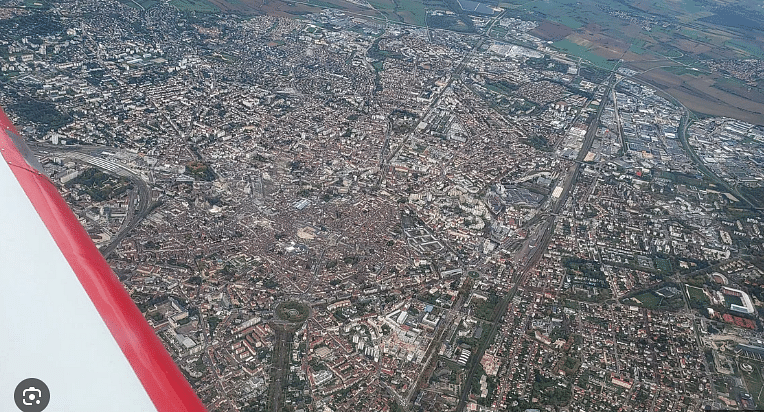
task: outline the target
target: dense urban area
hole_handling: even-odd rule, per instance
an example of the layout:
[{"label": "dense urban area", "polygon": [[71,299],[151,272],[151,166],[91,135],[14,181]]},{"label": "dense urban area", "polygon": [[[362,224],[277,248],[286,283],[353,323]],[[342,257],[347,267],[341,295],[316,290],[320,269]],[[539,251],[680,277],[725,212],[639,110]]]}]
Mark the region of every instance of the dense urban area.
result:
[{"label": "dense urban area", "polygon": [[[6,1],[0,12],[0,105],[4,107],[209,411],[687,411],[764,407],[764,346],[761,321],[764,274],[764,127],[729,118],[696,116],[671,97],[635,78],[636,71],[617,64],[607,70],[558,52],[531,32],[538,24],[491,11],[469,17],[476,30],[472,34],[379,21],[332,9],[295,18],[188,12],[166,2],[147,8],[133,2],[79,0],[58,2]],[[759,65],[747,64],[756,80]]]}]

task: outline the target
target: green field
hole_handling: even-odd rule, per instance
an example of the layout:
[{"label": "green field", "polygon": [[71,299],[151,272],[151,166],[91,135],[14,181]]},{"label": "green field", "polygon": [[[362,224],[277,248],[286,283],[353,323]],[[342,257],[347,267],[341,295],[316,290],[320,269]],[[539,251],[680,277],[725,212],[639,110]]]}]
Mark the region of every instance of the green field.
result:
[{"label": "green field", "polygon": [[551,19],[556,22],[564,25],[574,30],[579,28],[584,25],[569,15],[562,15]]},{"label": "green field", "polygon": [[[661,298],[657,296],[651,292],[646,292],[632,297],[640,301],[641,303],[640,305],[649,309],[655,309],[660,306]],[[636,303],[638,302],[633,302]]]},{"label": "green field", "polygon": [[729,295],[725,294],[724,296],[725,302],[726,304],[731,305],[735,305],[742,306],[743,302],[741,298],[737,296]]},{"label": "green field", "polygon": [[764,400],[764,392],[762,388],[764,384],[761,373],[762,367],[761,363],[745,359],[740,362],[742,367],[742,364],[747,364],[753,366],[751,373],[745,371],[741,368],[739,372],[745,383],[749,393],[750,393],[757,405],[761,405]]},{"label": "green field", "polygon": [[611,61],[590,51],[590,50],[567,39],[564,39],[553,43],[553,46],[557,49],[573,56],[580,57],[585,60],[587,60],[598,67],[610,70],[615,66],[616,61]]},{"label": "green field", "polygon": [[368,0],[368,3],[374,8],[378,10],[394,10],[396,6],[394,2],[389,0]]},{"label": "green field", "polygon": [[[702,2],[694,0],[684,0],[680,3],[682,3],[682,10],[687,13],[691,13],[692,14],[700,12],[704,10],[702,6],[703,4]],[[654,4],[660,3],[659,1]]]},{"label": "green field", "polygon": [[426,15],[425,4],[420,0],[369,0],[368,3],[381,14],[391,21],[398,21],[421,26],[426,26]]},{"label": "green field", "polygon": [[683,66],[673,66],[669,67],[663,68],[664,70],[677,75],[683,76],[687,75],[696,76],[696,77],[704,73],[698,70],[694,70],[691,68]]},{"label": "green field", "polygon": [[711,303],[701,288],[693,287],[695,286],[686,285],[687,290],[689,297],[691,307],[698,308],[706,307]]},{"label": "green field", "polygon": [[545,14],[549,19],[557,21],[562,24],[567,24],[559,19],[565,16],[572,16],[578,14],[577,6],[580,2],[573,0],[561,0],[552,2],[547,0],[523,1],[515,0],[501,4],[507,5],[510,8],[520,8],[528,11],[532,10]]},{"label": "green field", "polygon": [[216,13],[220,10],[214,5],[205,0],[171,0],[170,4],[176,7],[179,11],[184,12],[190,12],[192,11],[200,13]]},{"label": "green field", "polygon": [[[410,20],[415,24],[421,26],[425,26],[426,22],[425,20],[426,18],[425,7],[421,0],[399,0],[398,5],[398,11],[401,16],[408,21]],[[406,12],[410,13],[411,19],[405,17]]]},{"label": "green field", "polygon": [[[684,307],[684,300],[680,293],[670,298],[663,298],[651,290],[649,291],[643,292],[636,295],[631,298],[626,298],[621,301],[625,304],[628,304],[640,306],[652,310],[675,310]],[[635,301],[636,298],[639,302]]]},{"label": "green field", "polygon": [[671,263],[668,259],[659,258],[655,258],[655,262],[656,266],[657,269],[664,273],[670,274],[672,272],[672,268]]},{"label": "green field", "polygon": [[325,1],[317,0],[307,0],[307,2],[318,7],[325,8],[332,8],[336,9],[345,10],[348,8],[341,4],[337,4]]},{"label": "green field", "polygon": [[647,52],[644,48],[646,44],[646,40],[634,39],[629,48],[629,52],[630,51],[637,54],[643,54]]},{"label": "green field", "polygon": [[764,58],[764,49],[760,46],[752,42],[745,41],[736,39],[732,39],[725,42],[724,45],[730,48],[739,50],[746,54],[751,56],[760,58]]}]

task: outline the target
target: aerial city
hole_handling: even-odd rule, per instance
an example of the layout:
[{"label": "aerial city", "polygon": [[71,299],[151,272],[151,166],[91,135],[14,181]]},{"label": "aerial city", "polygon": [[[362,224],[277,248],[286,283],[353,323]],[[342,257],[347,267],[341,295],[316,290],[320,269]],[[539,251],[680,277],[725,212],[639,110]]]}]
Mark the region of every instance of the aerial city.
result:
[{"label": "aerial city", "polygon": [[742,410],[764,407],[764,7],[755,0],[492,0],[3,0],[0,12],[0,102],[208,410],[212,412],[449,411],[663,411]]}]

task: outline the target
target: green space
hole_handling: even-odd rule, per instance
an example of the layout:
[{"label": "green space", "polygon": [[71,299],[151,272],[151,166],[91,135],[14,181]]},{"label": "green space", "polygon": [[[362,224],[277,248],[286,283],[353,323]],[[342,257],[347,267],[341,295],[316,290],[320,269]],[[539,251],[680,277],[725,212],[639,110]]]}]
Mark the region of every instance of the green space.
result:
[{"label": "green space", "polygon": [[486,79],[485,86],[487,89],[500,94],[510,96],[514,96],[519,88],[518,84],[502,79],[498,80],[490,79]]},{"label": "green space", "polygon": [[744,53],[754,57],[760,58],[764,58],[764,48],[754,43],[749,42],[745,40],[733,39],[724,42],[724,46],[731,48],[736,49]]},{"label": "green space", "polygon": [[495,295],[489,295],[486,299],[478,298],[473,295],[473,298],[471,304],[474,310],[474,315],[478,318],[489,321],[492,320],[493,315],[495,307],[499,302],[499,297]]},{"label": "green space", "polygon": [[741,186],[739,189],[742,194],[753,203],[756,207],[764,207],[764,187],[757,187]]},{"label": "green space", "polygon": [[17,95],[15,103],[10,104],[8,108],[18,115],[23,121],[39,125],[37,130],[42,136],[49,131],[57,129],[66,125],[72,120],[71,116],[58,110],[57,106],[50,102],[38,100],[22,95]]},{"label": "green space", "polygon": [[693,186],[699,189],[708,189],[708,182],[702,179],[699,179],[693,176],[686,174],[670,172],[662,172],[660,177],[668,179],[677,184],[683,184],[689,186]]},{"label": "green space", "polygon": [[283,320],[294,323],[300,323],[305,321],[308,317],[310,313],[310,308],[305,303],[291,300],[282,303],[277,307],[276,312],[278,317]]},{"label": "green space", "polygon": [[703,35],[702,34],[702,33],[696,30],[687,28],[688,27],[684,27],[679,30],[680,34],[688,38],[699,41],[704,42],[710,40],[707,36]]},{"label": "green space", "polygon": [[743,302],[741,298],[741,297],[736,296],[732,295],[724,294],[724,297],[726,305],[729,306],[733,305],[743,306]]},{"label": "green space", "polygon": [[221,321],[221,319],[215,316],[209,316],[207,319],[208,326],[210,335],[213,336],[217,327]]},{"label": "green space", "polygon": [[368,3],[374,8],[378,10],[394,10],[396,6],[394,2],[393,1],[385,0],[368,0]]},{"label": "green space", "polygon": [[687,290],[689,297],[690,306],[694,308],[699,309],[707,307],[710,305],[710,301],[701,288],[696,287],[688,285],[686,285]]},{"label": "green space", "polygon": [[[740,97],[760,103],[764,103],[764,88],[751,88],[745,81],[732,77],[716,78],[712,87]],[[754,142],[752,138],[745,138],[740,144],[755,145],[759,142]]]},{"label": "green space", "polygon": [[561,368],[565,371],[567,375],[571,376],[575,374],[575,373],[581,365],[581,361],[574,357],[566,356]]},{"label": "green space", "polygon": [[557,20],[563,16],[573,16],[579,14],[575,7],[580,6],[581,2],[573,0],[560,0],[552,2],[543,0],[525,1],[518,1],[514,0],[503,3],[507,8],[513,8],[525,10],[525,11],[543,14],[553,20]]},{"label": "green space", "polygon": [[660,43],[650,43],[645,48],[651,51],[668,58],[679,58],[683,56],[683,53],[677,49]]},{"label": "green space", "polygon": [[538,150],[545,152],[551,152],[553,149],[548,143],[547,139],[540,135],[533,135],[529,138],[523,138],[519,140],[525,144],[533,147]]},{"label": "green space", "polygon": [[[676,310],[684,307],[684,300],[681,294],[681,291],[672,297],[666,298],[658,295],[652,290],[648,290],[629,297],[623,298],[621,303],[639,306],[653,310]],[[672,286],[676,287],[676,285],[662,285],[655,288],[660,289],[666,286]]]},{"label": "green space", "polygon": [[171,0],[170,4],[176,7],[179,11],[184,12],[210,13],[214,13],[219,12],[219,9],[213,4],[205,0]]},{"label": "green space", "polygon": [[564,387],[558,384],[560,382],[553,378],[545,376],[539,370],[535,370],[535,377],[533,385],[533,396],[541,401],[542,404],[549,404],[557,406],[561,406],[565,405],[569,402],[572,395],[570,388]]},{"label": "green space", "polygon": [[[748,392],[753,398],[754,402],[758,405],[764,404],[764,390],[762,390],[764,383],[761,372],[762,368],[762,364],[758,362],[752,361],[746,359],[740,361],[740,367],[739,371],[742,378],[745,382]],[[744,369],[744,365],[751,365],[752,369],[749,373]]]},{"label": "green space", "polygon": [[[633,297],[632,301],[637,304],[645,307],[650,309],[654,309],[660,306],[662,298],[660,298],[651,292],[644,292]],[[636,299],[637,301],[633,300]]]},{"label": "green space", "polygon": [[93,201],[99,202],[116,198],[123,194],[132,187],[128,179],[123,176],[118,178],[103,172],[96,168],[89,168],[75,178],[66,183],[65,187],[75,187],[79,188],[80,192],[89,195]]},{"label": "green space", "polygon": [[590,288],[587,290],[581,290],[577,287],[575,291],[570,291],[566,292],[563,296],[567,299],[572,300],[583,302],[602,303],[612,298],[612,291],[609,289],[594,288]]},{"label": "green space", "polygon": [[597,67],[611,69],[615,66],[616,61],[611,61],[590,51],[588,48],[577,44],[567,39],[563,39],[553,43],[553,46],[557,49],[568,54],[587,60]]},{"label": "green space", "polygon": [[565,14],[552,18],[556,22],[564,25],[574,30],[579,28],[583,26],[580,22],[569,15]]},{"label": "green space", "polygon": [[[692,14],[704,11],[703,4],[706,2],[702,2],[693,0],[683,0],[679,3],[681,3],[681,10],[687,13],[691,13]],[[660,2],[656,2],[655,5],[661,4]]]},{"label": "green space", "polygon": [[193,177],[197,179],[207,181],[211,181],[215,180],[215,174],[212,170],[210,166],[200,161],[191,161],[185,165],[188,173]]},{"label": "green space", "polygon": [[647,52],[644,48],[646,44],[646,40],[637,39],[635,38],[631,44],[629,48],[629,52],[630,51],[637,54],[643,54]]},{"label": "green space", "polygon": [[417,25],[421,26],[425,26],[426,22],[425,21],[426,18],[425,7],[421,0],[398,0],[398,7],[397,11],[402,11],[407,12],[411,14],[411,22]]},{"label": "green space", "polygon": [[325,1],[317,0],[308,0],[306,1],[312,5],[315,5],[322,8],[327,8],[345,10],[348,8],[343,5]]},{"label": "green space", "polygon": [[678,75],[683,76],[685,75],[698,76],[704,73],[704,72],[695,69],[690,67],[682,66],[672,66],[670,67],[666,67],[662,69],[666,71]]},{"label": "green space", "polygon": [[656,258],[654,259],[656,267],[659,271],[669,274],[672,272],[672,268],[670,260],[662,258]]}]

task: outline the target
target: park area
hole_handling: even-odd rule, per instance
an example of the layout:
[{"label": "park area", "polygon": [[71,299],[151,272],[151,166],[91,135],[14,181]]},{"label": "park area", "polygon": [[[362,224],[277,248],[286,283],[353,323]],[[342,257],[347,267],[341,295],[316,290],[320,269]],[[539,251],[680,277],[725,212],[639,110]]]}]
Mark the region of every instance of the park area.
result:
[{"label": "park area", "polygon": [[300,323],[305,321],[309,317],[310,309],[308,305],[299,301],[290,300],[282,303],[276,308],[276,313],[279,319],[293,323]]}]

